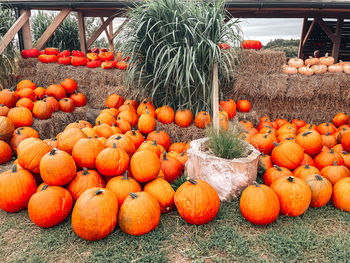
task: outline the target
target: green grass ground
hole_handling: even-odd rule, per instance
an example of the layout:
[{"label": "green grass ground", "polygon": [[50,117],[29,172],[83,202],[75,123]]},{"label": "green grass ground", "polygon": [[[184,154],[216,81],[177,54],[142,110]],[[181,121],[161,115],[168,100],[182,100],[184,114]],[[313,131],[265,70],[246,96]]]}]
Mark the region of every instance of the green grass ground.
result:
[{"label": "green grass ground", "polygon": [[281,216],[273,223],[268,226],[255,226],[246,221],[241,215],[239,207],[239,200],[228,203],[222,203],[217,217],[211,222],[202,226],[189,225],[179,216],[176,210],[162,216],[159,226],[149,234],[139,237],[130,236],[125,234],[117,227],[108,237],[101,241],[89,242],[81,239],[73,231],[70,218],[61,224],[50,229],[42,229],[34,225],[30,220],[26,211],[12,214],[0,211],[0,262],[112,262],[248,262],[345,262],[350,260],[350,214],[335,209],[331,204],[319,209],[310,208],[304,215],[296,218]]}]

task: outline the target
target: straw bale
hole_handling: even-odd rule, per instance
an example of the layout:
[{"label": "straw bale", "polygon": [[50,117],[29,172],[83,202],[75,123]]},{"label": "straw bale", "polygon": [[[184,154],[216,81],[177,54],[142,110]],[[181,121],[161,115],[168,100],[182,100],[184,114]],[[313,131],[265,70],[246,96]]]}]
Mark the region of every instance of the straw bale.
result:
[{"label": "straw bale", "polygon": [[169,134],[172,143],[175,142],[186,142],[197,139],[202,138],[206,136],[206,132],[205,129],[202,129],[198,128],[193,124],[188,127],[184,128],[182,128],[174,123],[174,122],[170,124],[164,124],[160,122],[156,121],[156,126],[158,130],[163,130]]},{"label": "straw bale", "polygon": [[238,73],[251,73],[253,72],[259,74],[270,74],[279,73],[282,71],[282,67],[286,62],[286,58],[285,53],[280,51],[264,50],[259,51],[251,50],[244,50],[240,53],[239,58]]},{"label": "straw bale", "polygon": [[88,108],[86,107],[80,107],[75,109],[72,113],[67,113],[59,111],[60,112],[53,113],[51,118],[46,120],[43,120],[35,119],[33,124],[32,127],[33,128],[38,131],[39,135],[41,139],[47,139],[55,137],[60,132],[62,132],[67,125],[77,120],[87,120],[87,112]]}]

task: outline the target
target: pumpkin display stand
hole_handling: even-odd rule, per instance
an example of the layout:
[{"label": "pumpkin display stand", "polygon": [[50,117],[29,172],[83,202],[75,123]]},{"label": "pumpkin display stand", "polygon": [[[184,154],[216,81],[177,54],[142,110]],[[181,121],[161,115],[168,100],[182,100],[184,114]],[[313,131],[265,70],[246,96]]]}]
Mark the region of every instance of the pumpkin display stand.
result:
[{"label": "pumpkin display stand", "polygon": [[230,160],[217,157],[207,152],[202,151],[202,146],[209,138],[203,138],[196,140],[190,142],[190,147],[187,151],[188,157],[188,161],[186,162],[185,171],[190,178],[197,179],[201,179],[209,183],[218,193],[221,201],[229,201],[238,197],[244,189],[255,181],[257,177],[258,159],[260,152],[250,145],[248,145],[250,153],[247,157],[239,158]]}]

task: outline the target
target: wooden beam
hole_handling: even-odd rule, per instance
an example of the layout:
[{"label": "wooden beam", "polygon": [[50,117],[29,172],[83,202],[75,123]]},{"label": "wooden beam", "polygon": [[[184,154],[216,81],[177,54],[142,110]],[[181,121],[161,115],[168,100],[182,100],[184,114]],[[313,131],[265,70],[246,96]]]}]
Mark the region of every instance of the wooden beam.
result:
[{"label": "wooden beam", "polygon": [[332,57],[334,57],[336,63],[338,60],[339,52],[341,41],[342,30],[344,19],[342,18],[338,18],[336,27],[335,40],[333,43],[332,53]]},{"label": "wooden beam", "polygon": [[112,16],[108,17],[106,21],[103,23],[102,24],[99,29],[95,32],[87,42],[87,48],[89,48],[101,34],[104,30],[114,18],[116,16]]},{"label": "wooden beam", "polygon": [[87,50],[86,42],[85,27],[84,13],[80,11],[78,13],[78,20],[79,32],[80,46],[80,50],[86,54]]},{"label": "wooden beam", "polygon": [[311,24],[308,30],[305,35],[302,43],[302,47],[304,47],[306,42],[310,35],[314,26],[316,23],[316,19],[314,19]]},{"label": "wooden beam", "polygon": [[[110,31],[111,26],[113,22],[113,19],[109,25],[108,24],[109,29],[109,31],[107,27],[106,26],[105,31],[104,29],[106,35],[109,46],[109,51],[114,52],[114,46],[113,41],[110,36],[110,33],[113,31]],[[102,17],[100,17],[102,24],[104,23],[104,18]]]},{"label": "wooden beam", "polygon": [[56,30],[62,23],[67,16],[68,16],[72,9],[68,8],[64,8],[54,19],[50,25],[45,31],[42,35],[37,41],[34,46],[35,48],[40,50],[41,49],[44,47],[48,40],[49,40]]},{"label": "wooden beam", "polygon": [[336,38],[335,34],[331,31],[327,24],[326,24],[322,18],[315,18],[317,22],[320,26],[322,29],[327,35],[331,40],[333,42],[335,42]]},{"label": "wooden beam", "polygon": [[[22,29],[22,35],[23,39],[24,49],[31,49],[32,47],[32,41],[30,25],[29,18],[28,20],[28,21],[23,24],[21,31]],[[25,11],[28,11],[29,12],[29,16],[30,18],[31,13],[30,10],[21,9],[20,12],[21,16]]]},{"label": "wooden beam", "polygon": [[28,22],[30,15],[29,11],[27,10],[20,15],[20,16],[0,41],[0,55],[1,55],[7,46],[12,40],[25,23]]},{"label": "wooden beam", "polygon": [[113,34],[111,37],[113,39],[117,36],[129,20],[130,19],[125,19],[123,22]]},{"label": "wooden beam", "polygon": [[298,57],[303,59],[304,53],[303,55],[303,50],[304,46],[303,43],[305,36],[306,32],[306,28],[308,20],[308,18],[304,18],[302,27],[300,40],[299,43],[298,53]]}]

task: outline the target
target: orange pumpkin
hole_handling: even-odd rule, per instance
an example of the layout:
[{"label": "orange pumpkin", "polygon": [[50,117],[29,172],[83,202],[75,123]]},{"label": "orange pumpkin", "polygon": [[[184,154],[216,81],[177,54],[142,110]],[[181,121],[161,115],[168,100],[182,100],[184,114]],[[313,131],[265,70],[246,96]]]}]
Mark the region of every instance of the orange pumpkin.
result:
[{"label": "orange pumpkin", "polygon": [[196,116],[194,121],[197,128],[199,128],[203,129],[210,125],[211,121],[210,114],[204,111],[200,111]]},{"label": "orange pumpkin", "polygon": [[91,169],[96,167],[96,158],[99,153],[104,149],[104,146],[102,142],[94,138],[83,138],[78,141],[74,146],[72,152],[72,156],[77,165],[81,168],[85,167],[87,168],[91,168]]},{"label": "orange pumpkin", "polygon": [[178,126],[183,127],[187,127],[191,125],[193,121],[193,113],[188,109],[180,109],[176,111],[175,116],[175,122]]},{"label": "orange pumpkin", "polygon": [[[12,156],[12,151],[10,145],[9,145],[4,141],[0,140],[0,164],[2,164],[6,163],[10,161]],[[16,149],[13,150],[16,151]]]},{"label": "orange pumpkin", "polygon": [[302,162],[301,161],[300,166],[307,164],[311,166],[315,166],[315,164],[311,156],[305,153],[304,152],[304,156]]},{"label": "orange pumpkin", "polygon": [[160,218],[160,206],[156,198],[146,192],[131,192],[125,199],[123,203],[120,208],[119,215],[118,214],[119,225],[122,231],[128,234],[137,236],[145,234],[151,231],[158,226]]},{"label": "orange pumpkin", "polygon": [[335,135],[331,135],[329,132],[321,136],[322,137],[322,141],[323,145],[329,148],[333,148],[336,144],[337,146],[337,140]]},{"label": "orange pumpkin", "polygon": [[4,140],[6,141],[10,139],[13,135],[13,133],[15,129],[15,127],[13,123],[9,118],[2,116],[0,116],[0,140]]},{"label": "orange pumpkin", "polygon": [[115,195],[112,191],[107,189],[94,187],[87,190],[80,195],[73,209],[72,216],[72,226],[76,234],[82,238],[90,241],[103,239],[113,231],[117,223],[118,207],[118,203]]},{"label": "orange pumpkin", "polygon": [[114,143],[113,142],[113,147],[108,147],[103,150],[97,155],[96,160],[96,167],[99,172],[100,173],[105,176],[116,176],[124,173],[127,169],[129,165],[129,160],[130,160],[129,156],[123,149],[117,148],[116,144]]},{"label": "orange pumpkin", "polygon": [[156,111],[158,121],[164,124],[169,124],[173,122],[175,117],[174,112],[174,110],[170,107],[165,105],[161,107],[158,112]]},{"label": "orange pumpkin", "polygon": [[308,208],[311,202],[311,191],[308,185],[301,179],[291,176],[289,177],[284,177],[277,180],[271,185],[272,190],[275,192],[279,199],[281,208],[281,214],[294,217],[303,214]]},{"label": "orange pumpkin", "polygon": [[280,209],[279,199],[273,190],[269,187],[265,185],[261,185],[255,182],[254,184],[247,187],[242,193],[240,200],[240,209],[242,214],[245,219],[254,224],[261,225],[266,225],[271,223],[275,221],[279,215]]},{"label": "orange pumpkin", "polygon": [[334,134],[337,130],[335,126],[332,123],[328,122],[326,123],[322,123],[317,126],[317,130],[321,135],[325,134],[329,132],[330,134]]},{"label": "orange pumpkin", "polygon": [[270,154],[274,148],[275,146],[274,144],[277,140],[275,136],[271,134],[265,133],[267,134],[258,133],[250,138],[250,142],[256,149],[265,154]]},{"label": "orange pumpkin", "polygon": [[34,117],[38,118],[39,119],[48,119],[51,117],[52,113],[52,108],[50,104],[43,100],[44,101],[36,101],[33,108],[33,113]]},{"label": "orange pumpkin", "polygon": [[304,157],[304,152],[302,147],[296,143],[287,141],[282,144],[281,144],[274,148],[271,154],[271,158],[273,162],[274,163],[279,166],[285,167],[292,170],[293,169],[299,166]]},{"label": "orange pumpkin", "polygon": [[315,165],[318,169],[322,170],[321,169],[327,166],[334,165],[332,164],[336,161],[338,165],[342,165],[344,164],[344,160],[340,153],[335,153],[333,149],[329,149],[331,150],[322,151],[317,155],[314,158]]},{"label": "orange pumpkin", "polygon": [[150,100],[144,99],[139,105],[137,109],[137,115],[140,116],[144,113],[146,112],[146,106],[150,114],[154,117],[156,117],[155,110],[156,110],[155,107]]},{"label": "orange pumpkin", "polygon": [[171,144],[168,150],[170,151],[168,152],[175,151],[179,153],[181,153],[185,150],[186,144],[187,143],[181,142],[176,142],[172,144]]},{"label": "orange pumpkin", "polygon": [[110,136],[106,142],[106,147],[111,147],[115,146],[112,144],[116,144],[116,147],[124,150],[130,157],[134,154],[135,150],[135,146],[133,142],[128,136],[120,134],[118,134]]},{"label": "orange pumpkin", "polygon": [[310,175],[319,174],[320,174],[320,170],[313,166],[308,165],[310,164],[306,164],[298,167],[293,171],[293,175],[305,181]]},{"label": "orange pumpkin", "polygon": [[65,188],[57,186],[50,186],[46,185],[41,188],[42,189],[33,195],[29,201],[28,206],[28,213],[31,221],[40,227],[49,228],[54,226],[60,223],[66,219],[69,215],[72,209],[73,205],[73,200],[71,195]]},{"label": "orange pumpkin", "polygon": [[350,177],[350,171],[346,166],[337,164],[337,161],[334,161],[333,165],[325,166],[327,167],[322,168],[321,173],[322,176],[326,178],[330,181],[332,185],[335,185],[336,182],[345,177]]},{"label": "orange pumpkin", "polygon": [[263,177],[264,183],[268,186],[269,186],[278,179],[282,178],[283,177],[288,177],[293,175],[293,174],[289,169],[275,165],[274,166],[266,170]]},{"label": "orange pumpkin", "polygon": [[0,209],[1,209],[7,212],[17,212],[26,208],[31,197],[36,191],[37,186],[34,178],[32,174],[26,170],[22,169],[18,169],[17,165],[13,165],[11,170],[4,172],[0,174]]},{"label": "orange pumpkin", "polygon": [[349,116],[342,112],[340,112],[336,115],[335,116],[332,121],[336,127],[341,127],[339,126],[345,125],[349,123]]},{"label": "orange pumpkin", "polygon": [[107,125],[111,126],[114,124],[118,124],[117,123],[115,116],[109,113],[103,113],[98,116],[97,117],[95,123],[95,125],[105,124],[109,124]]},{"label": "orange pumpkin", "polygon": [[350,191],[350,178],[346,177],[341,179],[334,185],[333,190],[332,202],[335,207],[343,211],[350,212],[350,205],[349,201]]},{"label": "orange pumpkin", "polygon": [[72,196],[74,201],[76,201],[83,192],[88,189],[96,187],[100,188],[104,188],[105,186],[105,182],[103,178],[97,171],[88,169],[84,167],[82,171],[77,172],[74,178],[70,183],[67,188],[67,189],[70,193]]},{"label": "orange pumpkin", "polygon": [[313,130],[309,130],[302,133],[299,133],[296,138],[296,143],[297,143],[304,149],[305,153],[306,153],[312,156],[318,153],[322,150],[323,145],[321,136],[317,131]]},{"label": "orange pumpkin", "polygon": [[[13,151],[17,152],[17,150],[19,143],[25,139],[30,138],[26,133],[22,133],[21,130],[17,129],[16,130],[14,133],[14,136],[11,138],[10,145],[13,150]],[[6,153],[6,151],[4,148],[4,153]],[[12,151],[11,153],[10,157],[11,159]],[[0,141],[0,142],[4,142],[2,141]],[[1,160],[0,162],[1,164]]]},{"label": "orange pumpkin", "polygon": [[327,179],[323,177],[318,174],[314,174],[308,176],[305,181],[309,187],[310,187],[312,196],[311,197],[311,207],[321,207],[327,204],[330,199],[332,195],[332,185]]},{"label": "orange pumpkin", "polygon": [[145,113],[142,113],[139,119],[138,120],[138,128],[141,133],[146,134],[150,133],[151,132],[155,129],[156,125],[156,123],[155,119],[149,112],[147,106],[145,106]]},{"label": "orange pumpkin", "polygon": [[16,104],[16,107],[21,107],[19,106],[25,107],[31,111],[33,110],[34,104],[32,100],[28,98],[22,98],[18,100]]},{"label": "orange pumpkin", "polygon": [[136,130],[136,131],[132,129],[132,130],[126,132],[125,135],[129,137],[134,143],[135,147],[135,149],[138,149],[140,146],[145,140],[143,136],[140,132],[141,131]]},{"label": "orange pumpkin", "polygon": [[171,144],[170,136],[164,131],[160,131],[156,130],[158,131],[154,131],[148,134],[147,138],[146,136],[146,141],[157,141],[155,142],[159,145],[161,145],[167,150],[168,150]]},{"label": "orange pumpkin", "polygon": [[62,150],[68,153],[68,154],[72,154],[72,152],[73,148],[78,141],[83,138],[87,138],[87,136],[83,131],[78,128],[71,128],[66,130],[61,133],[57,140],[57,145],[58,149]]},{"label": "orange pumpkin", "polygon": [[241,112],[249,112],[251,109],[251,105],[249,101],[247,100],[240,100],[238,101],[237,102],[237,109]]},{"label": "orange pumpkin", "polygon": [[231,120],[236,114],[236,103],[231,99],[230,99],[226,101],[223,100],[219,102],[220,107],[226,112],[227,112],[229,120]]},{"label": "orange pumpkin", "polygon": [[30,80],[24,80],[20,81],[17,85],[17,89],[18,91],[25,88],[29,88],[33,90],[36,88],[36,84],[34,83]]},{"label": "orange pumpkin", "polygon": [[2,104],[0,104],[0,116],[2,116],[6,117],[8,113],[9,109],[6,105]]},{"label": "orange pumpkin", "polygon": [[147,150],[143,150],[135,153],[131,158],[130,163],[130,167],[132,174],[136,180],[143,183],[146,182],[150,181],[154,179],[158,176],[160,169],[160,161],[158,156],[154,152]]},{"label": "orange pumpkin", "polygon": [[46,90],[46,94],[47,96],[51,96],[55,98],[58,101],[66,97],[66,91],[62,86],[57,84],[52,84],[54,85],[49,85]]},{"label": "orange pumpkin", "polygon": [[64,88],[67,93],[67,94],[71,94],[75,92],[77,89],[77,84],[73,79],[67,78],[65,79],[60,83],[63,88]]},{"label": "orange pumpkin", "polygon": [[124,98],[123,97],[118,95],[119,94],[112,94],[107,98],[106,103],[106,107],[111,108],[116,108],[116,109],[120,107],[124,102]]},{"label": "orange pumpkin", "polygon": [[10,108],[14,107],[18,99],[18,97],[16,93],[8,89],[4,89],[0,91],[0,104],[3,104],[9,108]]},{"label": "orange pumpkin", "polygon": [[[190,179],[179,187],[175,193],[174,200],[175,204],[180,215],[185,221],[191,224],[201,225],[209,222],[214,219],[220,207],[220,200],[218,194],[212,186],[203,180],[198,180]],[[192,200],[192,202],[188,202],[188,200]]]},{"label": "orange pumpkin", "polygon": [[164,179],[169,182],[172,182],[181,176],[182,172],[183,165],[176,159],[172,158],[168,158],[166,152],[164,152],[161,160],[160,167],[164,174]]},{"label": "orange pumpkin", "polygon": [[171,186],[167,181],[162,178],[158,177],[152,181],[147,183],[144,187],[143,191],[148,193],[155,197],[159,203],[161,211],[161,213],[166,213],[171,211],[173,207],[174,203],[174,198],[175,192]]},{"label": "orange pumpkin", "polygon": [[9,110],[7,117],[15,126],[15,127],[32,126],[33,122],[33,116],[30,110],[24,107],[14,107]]}]

